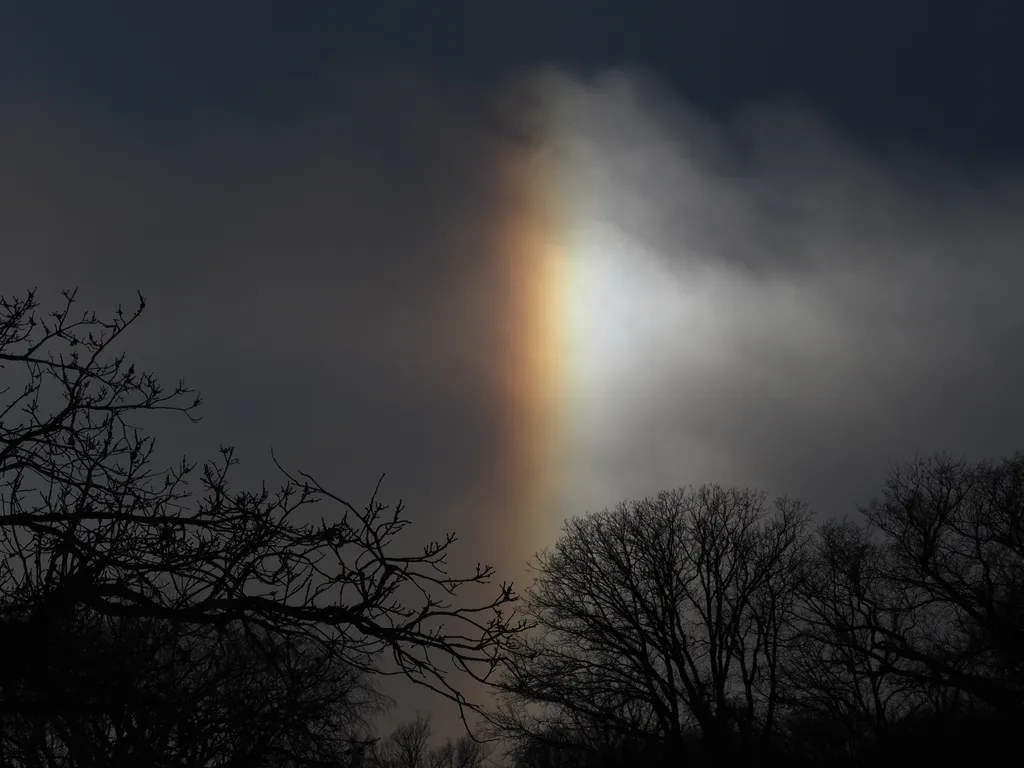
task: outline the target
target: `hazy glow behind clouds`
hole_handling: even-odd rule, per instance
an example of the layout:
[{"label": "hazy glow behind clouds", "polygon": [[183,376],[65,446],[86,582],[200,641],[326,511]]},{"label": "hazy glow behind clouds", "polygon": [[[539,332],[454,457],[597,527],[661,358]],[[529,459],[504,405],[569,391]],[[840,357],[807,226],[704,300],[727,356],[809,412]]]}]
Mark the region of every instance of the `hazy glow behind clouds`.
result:
[{"label": "hazy glow behind clouds", "polygon": [[1024,202],[1018,176],[970,181],[937,163],[905,155],[886,159],[855,148],[802,109],[758,107],[718,124],[633,72],[611,72],[585,82],[559,72],[546,74],[547,98],[553,113],[548,145],[564,199],[570,363],[566,415],[570,436],[569,469],[558,494],[564,513],[575,513],[678,484],[716,481],[757,485],[807,498],[825,514],[854,512],[856,502],[866,502],[891,460],[941,449],[984,456],[1015,450],[1023,422],[1014,401],[1022,380],[1013,345],[1021,342],[1024,312],[1015,301],[1019,248],[1024,239]]}]

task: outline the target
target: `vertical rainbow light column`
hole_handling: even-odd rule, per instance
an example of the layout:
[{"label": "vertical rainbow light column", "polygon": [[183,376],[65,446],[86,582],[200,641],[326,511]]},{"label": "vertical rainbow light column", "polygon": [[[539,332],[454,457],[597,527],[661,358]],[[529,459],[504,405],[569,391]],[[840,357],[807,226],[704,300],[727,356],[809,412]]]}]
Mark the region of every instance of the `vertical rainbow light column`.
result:
[{"label": "vertical rainbow light column", "polygon": [[500,235],[508,314],[508,432],[506,485],[519,512],[512,514],[504,535],[510,547],[519,541],[530,551],[552,544],[565,518],[618,502],[630,490],[618,483],[614,471],[619,435],[639,429],[653,412],[680,351],[692,341],[682,334],[692,312],[669,260],[656,251],[650,234],[633,227],[643,206],[642,189],[630,184],[631,150],[627,136],[621,144],[588,119],[586,90],[552,82],[546,89],[542,146],[512,155],[504,171],[507,187],[519,193]]}]

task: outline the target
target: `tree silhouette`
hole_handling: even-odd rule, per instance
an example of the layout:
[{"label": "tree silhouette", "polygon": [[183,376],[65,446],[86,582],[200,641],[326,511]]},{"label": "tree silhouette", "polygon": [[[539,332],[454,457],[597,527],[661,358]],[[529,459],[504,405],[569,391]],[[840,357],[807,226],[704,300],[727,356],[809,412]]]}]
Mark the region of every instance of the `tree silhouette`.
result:
[{"label": "tree silhouette", "polygon": [[449,739],[433,750],[430,760],[430,768],[481,768],[492,752],[488,744],[475,739],[469,734],[463,734],[456,740]]},{"label": "tree silhouette", "polygon": [[385,741],[378,742],[372,761],[373,768],[429,768],[431,729],[429,716],[418,714],[414,720],[399,724]]},{"label": "tree silhouette", "polygon": [[[191,633],[212,649],[244,641],[250,650],[264,648],[279,666],[301,656],[352,675],[400,674],[469,708],[452,671],[487,681],[522,625],[510,607],[517,597],[506,583],[491,597],[466,606],[455,603],[466,589],[489,582],[494,572],[487,566],[459,576],[448,572],[447,556],[455,535],[404,552],[403,534],[409,525],[401,502],[392,509],[374,497],[360,510],[306,474],[285,471],[279,489],[233,490],[228,475],[237,462],[230,447],[200,469],[186,460],[164,471],[154,467],[154,439],[146,434],[147,421],[164,411],[198,420],[199,397],[181,382],[169,391],[114,350],[146,307],[141,295],[136,310],[104,319],[90,312],[75,315],[75,292],[65,292],[62,306],[46,316],[41,313],[33,291],[22,297],[0,298],[0,562],[0,631],[5,659],[44,659],[32,664],[4,664],[0,676],[0,715],[6,719],[32,717],[50,727],[69,714],[76,702],[53,694],[76,677],[61,665],[60,629],[81,620],[119,622],[118,630]],[[314,522],[311,513],[317,504],[330,507]]]},{"label": "tree silhouette", "polygon": [[785,664],[788,689],[787,705],[801,713],[792,720],[805,738],[839,735],[846,744],[882,736],[891,724],[909,716],[926,703],[926,692],[919,679],[899,674],[899,656],[882,644],[883,632],[900,634],[912,631],[916,617],[915,606],[886,579],[888,549],[864,526],[848,521],[827,521],[817,532],[803,579],[799,582],[799,631]]},{"label": "tree silhouette", "polygon": [[915,628],[901,631],[867,616],[863,625],[879,635],[874,657],[893,653],[899,661],[886,665],[907,678],[955,688],[1001,711],[1019,711],[1024,705],[1024,454],[994,464],[983,462],[973,464],[942,455],[894,467],[885,485],[882,498],[871,503],[866,511],[868,522],[887,536],[888,546],[884,578],[915,613]]},{"label": "tree silhouette", "polygon": [[697,490],[685,488],[569,521],[553,551],[540,553],[535,562],[537,578],[526,599],[526,611],[542,631],[523,638],[507,663],[504,704],[497,718],[498,727],[519,736],[540,735],[551,718],[566,714],[628,738],[651,737],[676,756],[686,751],[690,730],[698,729],[705,754],[724,761],[732,743],[749,747],[766,743],[772,732],[781,694],[781,655],[790,639],[797,581],[806,549],[808,514],[804,505],[783,498],[768,506],[763,493],[707,485]]},{"label": "tree silhouette", "polygon": [[369,768],[480,768],[490,753],[490,749],[467,732],[454,741],[450,738],[438,746],[431,746],[432,730],[429,716],[420,713],[411,721],[399,724],[388,737],[375,743],[365,764]]},{"label": "tree silhouette", "polygon": [[829,520],[811,531],[806,506],[784,498],[768,506],[763,493],[715,486],[681,489],[570,520],[554,548],[535,558],[536,579],[524,603],[538,630],[518,637],[504,665],[501,702],[491,718],[497,731],[510,740],[513,763],[524,768],[611,768],[617,766],[676,764],[684,754],[694,764],[747,765],[785,760],[792,765],[897,765],[917,755],[922,759],[994,755],[1009,748],[1024,713],[1024,457],[972,464],[939,456],[894,467],[879,499],[865,508],[863,520]]}]

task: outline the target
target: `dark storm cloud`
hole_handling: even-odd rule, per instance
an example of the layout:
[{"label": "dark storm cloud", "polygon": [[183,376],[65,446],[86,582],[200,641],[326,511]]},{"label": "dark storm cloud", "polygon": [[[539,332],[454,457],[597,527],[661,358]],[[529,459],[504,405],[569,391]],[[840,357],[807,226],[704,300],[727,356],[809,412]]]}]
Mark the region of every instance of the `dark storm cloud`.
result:
[{"label": "dark storm cloud", "polygon": [[335,476],[347,493],[364,494],[382,470],[394,472],[389,489],[433,505],[450,498],[452,484],[487,473],[476,465],[497,426],[484,379],[495,366],[477,295],[489,291],[489,248],[502,192],[493,173],[505,141],[480,119],[482,99],[423,77],[384,68],[339,79],[329,99],[317,109],[269,124],[204,114],[186,135],[158,144],[44,105],[4,107],[2,230],[6,293],[34,283],[46,288],[81,285],[86,302],[103,306],[131,300],[137,287],[151,304],[135,339],[140,353],[171,377],[184,375],[207,395],[205,437],[233,442],[259,462],[271,443],[292,461]]},{"label": "dark storm cloud", "polygon": [[[587,435],[586,484],[574,496],[593,507],[672,485],[710,481],[750,484],[808,499],[824,515],[852,513],[869,499],[892,461],[941,450],[974,457],[999,455],[1022,448],[1024,412],[1018,405],[1024,372],[1017,350],[1024,347],[1024,309],[1016,298],[1024,273],[1024,175],[1021,168],[985,174],[918,153],[912,146],[864,148],[799,105],[754,104],[716,122],[638,73],[619,71],[586,81],[552,75],[550,97],[560,108],[562,162],[573,182],[574,218],[604,221],[674,278],[635,283],[635,301],[656,344],[648,354],[624,347],[619,367],[644,396],[609,404],[621,412],[609,434]],[[659,296],[674,291],[684,308],[673,322],[658,323]],[[638,261],[635,274],[650,268]]]}]

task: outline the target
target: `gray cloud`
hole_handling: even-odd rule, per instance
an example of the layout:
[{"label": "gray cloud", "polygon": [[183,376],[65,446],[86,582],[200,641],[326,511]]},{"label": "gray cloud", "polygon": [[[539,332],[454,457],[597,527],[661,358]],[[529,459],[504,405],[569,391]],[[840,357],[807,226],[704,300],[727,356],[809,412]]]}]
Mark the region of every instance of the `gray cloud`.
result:
[{"label": "gray cloud", "polygon": [[208,401],[206,434],[238,441],[248,455],[272,444],[365,490],[383,469],[395,470],[394,488],[428,489],[433,503],[447,497],[455,473],[416,458],[428,444],[436,456],[452,450],[463,481],[474,474],[471,457],[485,456],[488,396],[479,386],[490,368],[486,306],[473,295],[489,290],[488,244],[501,193],[491,176],[503,146],[472,115],[473,102],[438,82],[406,73],[376,72],[370,77],[343,78],[323,110],[269,124],[229,117],[199,116],[194,132],[176,142],[154,143],[55,109],[5,108],[3,239],[6,291],[34,284],[50,288],[81,284],[86,303],[102,305],[131,300],[138,287],[151,305],[138,337],[139,352],[171,376],[185,375],[203,389]]},{"label": "gray cloud", "polygon": [[[752,105],[717,123],[639,74],[619,71],[587,81],[549,74],[547,96],[556,107],[558,129],[548,149],[562,169],[574,222],[602,222],[605,234],[568,249],[584,271],[600,260],[622,260],[623,292],[633,291],[638,334],[620,343],[614,370],[639,397],[581,393],[615,414],[611,429],[582,431],[575,474],[588,480],[564,491],[579,506],[603,506],[624,495],[652,492],[665,486],[714,480],[755,485],[805,498],[824,514],[852,512],[871,496],[892,461],[941,450],[972,456],[998,455],[1019,449],[1024,417],[1016,402],[1024,377],[1017,350],[1024,340],[1024,312],[1016,297],[1024,269],[1018,256],[1024,239],[1024,186],[1021,168],[987,176],[905,147],[864,148],[797,105]],[[615,233],[617,256],[595,253],[609,247],[607,233]],[[659,305],[672,301],[684,307],[675,315]]]}]

